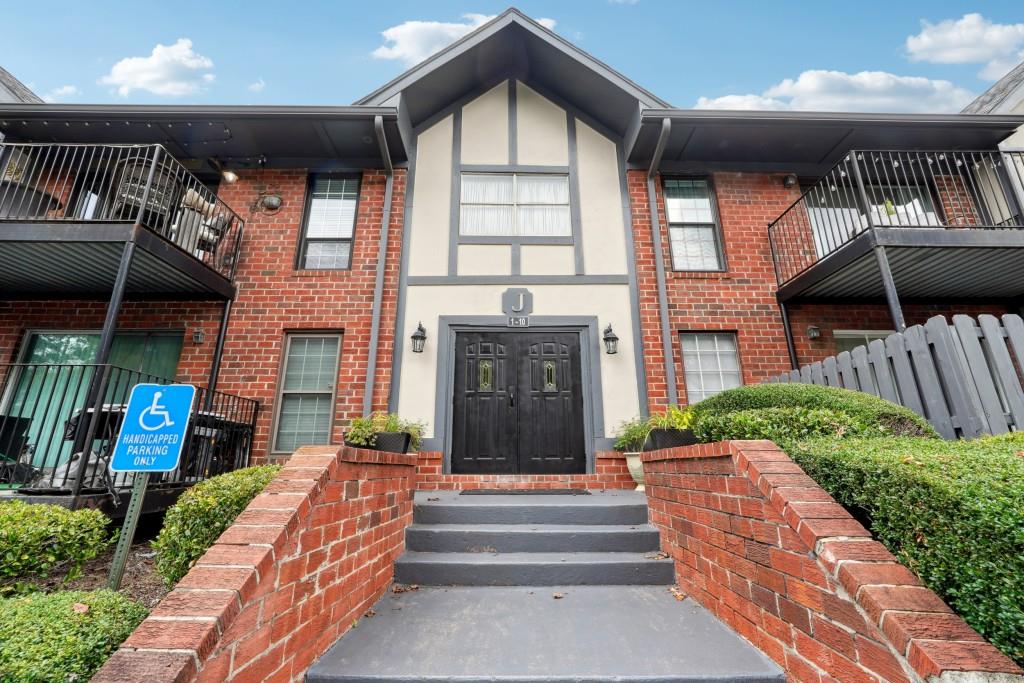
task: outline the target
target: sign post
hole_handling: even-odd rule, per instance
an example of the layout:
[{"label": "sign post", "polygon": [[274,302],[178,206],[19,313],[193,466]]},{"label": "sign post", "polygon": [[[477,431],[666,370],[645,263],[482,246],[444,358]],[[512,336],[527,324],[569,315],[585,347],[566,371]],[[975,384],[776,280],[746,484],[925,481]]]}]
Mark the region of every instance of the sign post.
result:
[{"label": "sign post", "polygon": [[187,430],[196,392],[195,387],[190,385],[137,384],[132,389],[111,460],[110,468],[112,472],[135,472],[131,496],[120,536],[116,547],[107,587],[113,590],[119,589],[136,529],[151,472],[169,472],[178,468],[187,435]]}]

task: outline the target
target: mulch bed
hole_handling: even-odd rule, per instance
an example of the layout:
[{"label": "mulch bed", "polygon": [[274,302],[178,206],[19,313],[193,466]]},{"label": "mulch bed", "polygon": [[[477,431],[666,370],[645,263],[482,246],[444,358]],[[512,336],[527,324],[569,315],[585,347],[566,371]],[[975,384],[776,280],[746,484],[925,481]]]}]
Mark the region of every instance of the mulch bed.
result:
[{"label": "mulch bed", "polygon": [[[154,607],[169,591],[163,580],[155,570],[155,552],[147,541],[132,545],[120,590],[122,594],[150,608]],[[113,547],[85,564],[81,576],[62,587],[66,590],[94,590],[106,587],[114,551]],[[60,590],[59,582],[55,581],[46,585],[45,591]]]}]

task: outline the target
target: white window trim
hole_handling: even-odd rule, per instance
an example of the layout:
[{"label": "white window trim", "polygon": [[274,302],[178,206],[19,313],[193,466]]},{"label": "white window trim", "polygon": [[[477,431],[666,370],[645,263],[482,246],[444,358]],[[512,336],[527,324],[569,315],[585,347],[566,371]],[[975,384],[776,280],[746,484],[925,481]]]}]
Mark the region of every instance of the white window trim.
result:
[{"label": "white window trim", "polygon": [[340,361],[344,336],[342,332],[298,332],[285,334],[285,342],[280,361],[275,391],[275,400],[271,428],[269,454],[274,455],[289,454],[291,451],[277,449],[278,435],[278,428],[283,400],[285,394],[305,393],[310,394],[324,394],[328,392],[320,391],[285,391],[284,386],[288,355],[293,338],[319,338],[330,337],[339,339],[332,377],[331,390],[331,402],[332,410],[328,433],[328,446],[333,438],[333,431],[337,421],[337,406],[338,374],[340,370]]}]

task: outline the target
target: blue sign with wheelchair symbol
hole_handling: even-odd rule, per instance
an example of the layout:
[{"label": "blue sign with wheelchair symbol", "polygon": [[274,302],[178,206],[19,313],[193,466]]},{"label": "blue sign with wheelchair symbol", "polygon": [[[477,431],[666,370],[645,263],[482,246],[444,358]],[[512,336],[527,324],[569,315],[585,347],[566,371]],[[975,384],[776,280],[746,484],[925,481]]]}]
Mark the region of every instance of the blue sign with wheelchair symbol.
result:
[{"label": "blue sign with wheelchair symbol", "polygon": [[137,384],[132,389],[111,460],[110,469],[115,472],[168,472],[177,469],[186,439],[189,420],[196,392],[195,386],[179,385]]}]

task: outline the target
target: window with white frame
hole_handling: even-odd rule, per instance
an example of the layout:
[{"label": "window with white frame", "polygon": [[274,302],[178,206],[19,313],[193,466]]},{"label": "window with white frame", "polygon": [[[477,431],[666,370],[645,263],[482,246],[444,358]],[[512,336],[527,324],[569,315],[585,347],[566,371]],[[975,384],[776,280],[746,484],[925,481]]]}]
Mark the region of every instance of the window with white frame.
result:
[{"label": "window with white frame", "polygon": [[467,236],[543,237],[567,237],[572,235],[569,195],[569,180],[566,174],[503,174],[463,173],[461,179],[460,235]]},{"label": "window with white frame", "polygon": [[359,192],[359,178],[324,175],[313,175],[310,181],[308,202],[299,254],[299,269],[346,269],[350,267],[352,245]]},{"label": "window with white frame", "polygon": [[292,452],[300,446],[330,443],[334,411],[336,380],[341,336],[337,334],[326,335],[316,334],[295,334],[287,336],[284,361],[279,382],[275,434],[273,452]]},{"label": "window with white frame", "polygon": [[845,351],[851,351],[858,346],[864,346],[877,339],[884,340],[895,332],[892,330],[833,330],[833,336],[836,354]]},{"label": "window with white frame", "polygon": [[707,179],[668,178],[664,182],[664,191],[673,266],[674,271],[719,271],[724,269],[724,260],[714,206],[712,189]]},{"label": "window with white frame", "polygon": [[717,332],[713,333],[682,333],[681,340],[687,399],[688,403],[692,404],[727,389],[742,386],[742,377],[740,369],[736,334],[729,332]]}]

